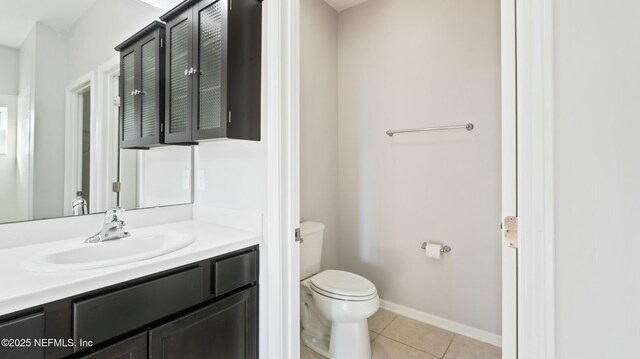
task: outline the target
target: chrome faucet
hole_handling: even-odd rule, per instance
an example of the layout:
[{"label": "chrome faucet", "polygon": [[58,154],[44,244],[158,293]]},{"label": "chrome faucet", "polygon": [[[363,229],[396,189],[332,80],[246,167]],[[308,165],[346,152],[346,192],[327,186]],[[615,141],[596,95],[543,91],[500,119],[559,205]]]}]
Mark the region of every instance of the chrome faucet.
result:
[{"label": "chrome faucet", "polygon": [[84,243],[94,243],[125,238],[131,235],[123,230],[125,222],[120,219],[121,215],[125,210],[118,207],[108,209],[105,213],[105,223],[100,231],[94,235],[86,239]]}]

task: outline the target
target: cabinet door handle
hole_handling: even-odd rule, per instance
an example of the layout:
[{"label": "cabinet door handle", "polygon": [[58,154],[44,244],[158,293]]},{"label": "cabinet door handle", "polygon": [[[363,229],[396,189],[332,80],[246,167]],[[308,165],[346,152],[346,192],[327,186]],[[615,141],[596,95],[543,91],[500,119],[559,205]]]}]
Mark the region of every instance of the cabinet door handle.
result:
[{"label": "cabinet door handle", "polygon": [[185,76],[189,76],[190,74],[190,70],[186,69],[185,68],[185,73],[184,71]]}]

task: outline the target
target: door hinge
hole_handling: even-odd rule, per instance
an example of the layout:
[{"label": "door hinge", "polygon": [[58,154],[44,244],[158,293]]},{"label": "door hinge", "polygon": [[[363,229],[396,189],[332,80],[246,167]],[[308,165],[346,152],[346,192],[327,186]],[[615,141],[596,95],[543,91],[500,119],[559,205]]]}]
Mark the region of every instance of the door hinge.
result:
[{"label": "door hinge", "polygon": [[160,47],[163,48],[164,46],[164,38],[160,38]]},{"label": "door hinge", "polygon": [[231,11],[233,6],[233,0],[229,0],[229,11]]},{"label": "door hinge", "polygon": [[300,228],[296,228],[294,233],[295,241],[296,242],[303,243],[304,241],[305,240],[301,237]]},{"label": "door hinge", "polygon": [[120,101],[120,96],[115,96],[113,100],[113,105],[117,107],[120,107],[121,99]]},{"label": "door hinge", "polygon": [[163,133],[164,131],[164,124],[162,121],[160,124],[160,132]]},{"label": "door hinge", "polygon": [[505,245],[511,248],[518,248],[518,217],[514,216],[507,216],[504,220],[503,226],[504,236]]},{"label": "door hinge", "polygon": [[228,113],[228,123],[231,123],[232,121],[232,113],[230,110]]},{"label": "door hinge", "polygon": [[121,192],[121,182],[117,181],[119,182],[113,182],[112,185],[112,192],[119,193]]}]

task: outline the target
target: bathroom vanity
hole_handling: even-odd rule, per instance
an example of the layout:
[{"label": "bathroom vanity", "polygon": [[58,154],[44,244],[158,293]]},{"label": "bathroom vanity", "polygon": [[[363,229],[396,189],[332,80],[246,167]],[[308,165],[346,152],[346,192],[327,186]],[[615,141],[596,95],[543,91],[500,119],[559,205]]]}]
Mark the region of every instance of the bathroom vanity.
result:
[{"label": "bathroom vanity", "polygon": [[[55,266],[48,272],[34,271],[28,264],[35,252],[49,251],[53,248],[65,248],[66,242],[82,240],[78,239],[7,249],[0,256],[3,261],[0,267],[14,277],[14,281],[25,280],[18,285],[3,285],[3,291],[0,295],[0,307],[17,309],[0,315],[0,339],[7,339],[0,348],[0,358],[135,358],[204,358],[209,357],[253,359],[258,358],[258,248],[259,236],[223,227],[195,221],[187,221],[134,231],[144,233],[180,232],[194,237],[193,243],[172,253],[136,262],[98,269],[56,272]],[[107,242],[86,244],[90,246],[100,246]],[[40,300],[42,304],[32,305]]]}]

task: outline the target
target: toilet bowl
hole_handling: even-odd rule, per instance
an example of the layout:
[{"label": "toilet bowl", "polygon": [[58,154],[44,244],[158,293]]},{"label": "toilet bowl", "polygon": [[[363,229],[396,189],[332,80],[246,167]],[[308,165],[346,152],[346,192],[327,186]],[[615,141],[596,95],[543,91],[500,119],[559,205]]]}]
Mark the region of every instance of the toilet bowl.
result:
[{"label": "toilet bowl", "polygon": [[379,309],[379,299],[375,285],[365,278],[353,273],[335,270],[326,270],[319,273],[323,225],[319,223],[305,222],[301,224],[301,234],[304,240],[301,246],[301,277],[306,278],[301,281],[300,293],[301,297],[301,339],[306,346],[327,358],[336,359],[371,359],[371,351],[367,319]]}]

